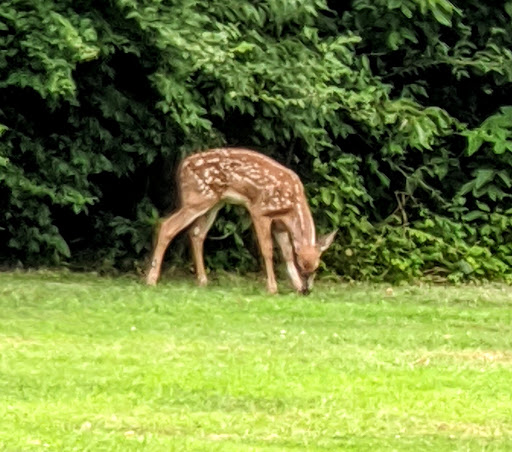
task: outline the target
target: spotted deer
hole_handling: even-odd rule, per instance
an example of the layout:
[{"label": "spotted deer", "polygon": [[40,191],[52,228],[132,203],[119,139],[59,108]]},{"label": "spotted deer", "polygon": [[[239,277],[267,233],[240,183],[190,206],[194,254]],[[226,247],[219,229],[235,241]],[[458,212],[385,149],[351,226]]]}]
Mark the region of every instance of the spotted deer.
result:
[{"label": "spotted deer", "polygon": [[178,210],[162,220],[146,280],[148,285],[155,285],[159,277],[164,253],[172,239],[187,226],[199,285],[206,285],[207,279],[203,257],[203,245],[207,234],[222,206],[227,203],[240,204],[246,207],[250,214],[258,240],[267,275],[267,288],[270,293],[277,293],[277,286],[273,266],[273,251],[272,234],[280,247],[294,288],[301,293],[307,294],[312,286],[315,271],[318,267],[321,254],[333,241],[335,232],[317,240],[314,224],[301,181],[295,173],[267,156],[251,150],[235,148],[221,148],[201,152],[185,158],[179,166],[177,177],[181,203]]}]

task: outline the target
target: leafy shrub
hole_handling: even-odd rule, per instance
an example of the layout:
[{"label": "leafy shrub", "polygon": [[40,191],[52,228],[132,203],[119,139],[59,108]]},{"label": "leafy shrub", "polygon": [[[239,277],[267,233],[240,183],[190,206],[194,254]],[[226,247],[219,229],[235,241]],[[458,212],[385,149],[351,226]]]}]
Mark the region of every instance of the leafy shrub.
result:
[{"label": "leafy shrub", "polygon": [[[177,206],[173,174],[179,159],[193,150],[227,144],[252,147],[263,151],[296,170],[304,181],[320,231],[339,227],[341,233],[324,260],[328,268],[352,278],[393,279],[428,277],[437,280],[462,280],[470,278],[512,278],[510,187],[512,183],[511,107],[507,105],[512,78],[512,2],[469,1],[359,0],[344,3],[324,0],[190,1],[165,2],[114,0],[102,4],[85,0],[13,0],[0,4],[0,155],[0,206],[4,220],[0,225],[0,254],[5,261],[32,264],[65,263],[122,267],[140,266],[150,249],[152,231],[160,215]],[[211,233],[226,240],[208,240],[208,265],[225,268],[255,269],[249,221],[236,209],[228,209]],[[180,250],[174,259],[186,259]]]}]

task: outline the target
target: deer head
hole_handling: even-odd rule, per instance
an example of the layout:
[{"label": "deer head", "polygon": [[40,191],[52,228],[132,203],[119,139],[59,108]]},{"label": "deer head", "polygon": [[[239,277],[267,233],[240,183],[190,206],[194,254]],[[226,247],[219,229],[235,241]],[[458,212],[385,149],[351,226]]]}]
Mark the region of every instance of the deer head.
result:
[{"label": "deer head", "polygon": [[308,294],[312,288],[315,273],[319,266],[321,254],[331,245],[336,235],[337,231],[334,231],[326,235],[319,237],[315,245],[296,245],[295,254],[295,263],[298,271],[303,283],[303,288],[301,292],[304,294]]}]

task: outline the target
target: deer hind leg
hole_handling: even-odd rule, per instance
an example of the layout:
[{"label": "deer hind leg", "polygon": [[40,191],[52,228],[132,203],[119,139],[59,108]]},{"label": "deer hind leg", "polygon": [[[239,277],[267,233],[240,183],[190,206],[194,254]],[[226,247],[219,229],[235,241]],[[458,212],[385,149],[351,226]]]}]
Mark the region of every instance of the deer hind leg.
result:
[{"label": "deer hind leg", "polygon": [[267,288],[268,292],[273,294],[277,293],[277,286],[273,266],[273,247],[271,231],[271,225],[272,221],[270,218],[263,216],[253,216],[252,219],[254,227],[257,237],[265,266],[267,278]]},{"label": "deer hind leg", "polygon": [[306,287],[296,267],[294,259],[294,252],[293,248],[288,232],[284,231],[273,231],[273,235],[281,250],[283,257],[285,261],[288,273],[294,287],[297,291],[301,293],[305,293]]},{"label": "deer hind leg", "polygon": [[163,220],[159,230],[151,261],[151,266],[147,275],[146,282],[149,285],[155,285],[160,275],[161,266],[164,254],[169,244],[177,234],[191,224],[199,217],[203,215],[215,205],[215,201],[208,203],[204,203],[199,206],[186,206],[181,208],[167,218]]},{"label": "deer hind leg", "polygon": [[198,218],[191,226],[188,232],[192,250],[193,258],[195,266],[197,279],[200,286],[205,286],[207,283],[207,277],[204,262],[203,251],[205,239],[209,230],[213,224],[218,213],[218,212],[222,206],[221,204],[216,206],[204,215]]}]

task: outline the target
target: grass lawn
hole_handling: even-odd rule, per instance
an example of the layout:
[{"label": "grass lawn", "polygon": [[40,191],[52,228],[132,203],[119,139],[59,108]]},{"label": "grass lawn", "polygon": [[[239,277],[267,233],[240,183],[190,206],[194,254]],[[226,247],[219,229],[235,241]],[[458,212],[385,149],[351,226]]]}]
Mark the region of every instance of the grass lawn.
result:
[{"label": "grass lawn", "polygon": [[320,451],[343,450],[378,451],[451,451],[512,450],[512,287],[503,286],[424,287],[414,286],[395,287],[318,283],[310,297],[295,296],[281,281],[282,295],[266,296],[263,282],[224,276],[207,288],[197,288],[191,279],[168,279],[152,289],[130,278],[104,278],[93,275],[45,272],[0,273],[0,450],[7,451]]}]

